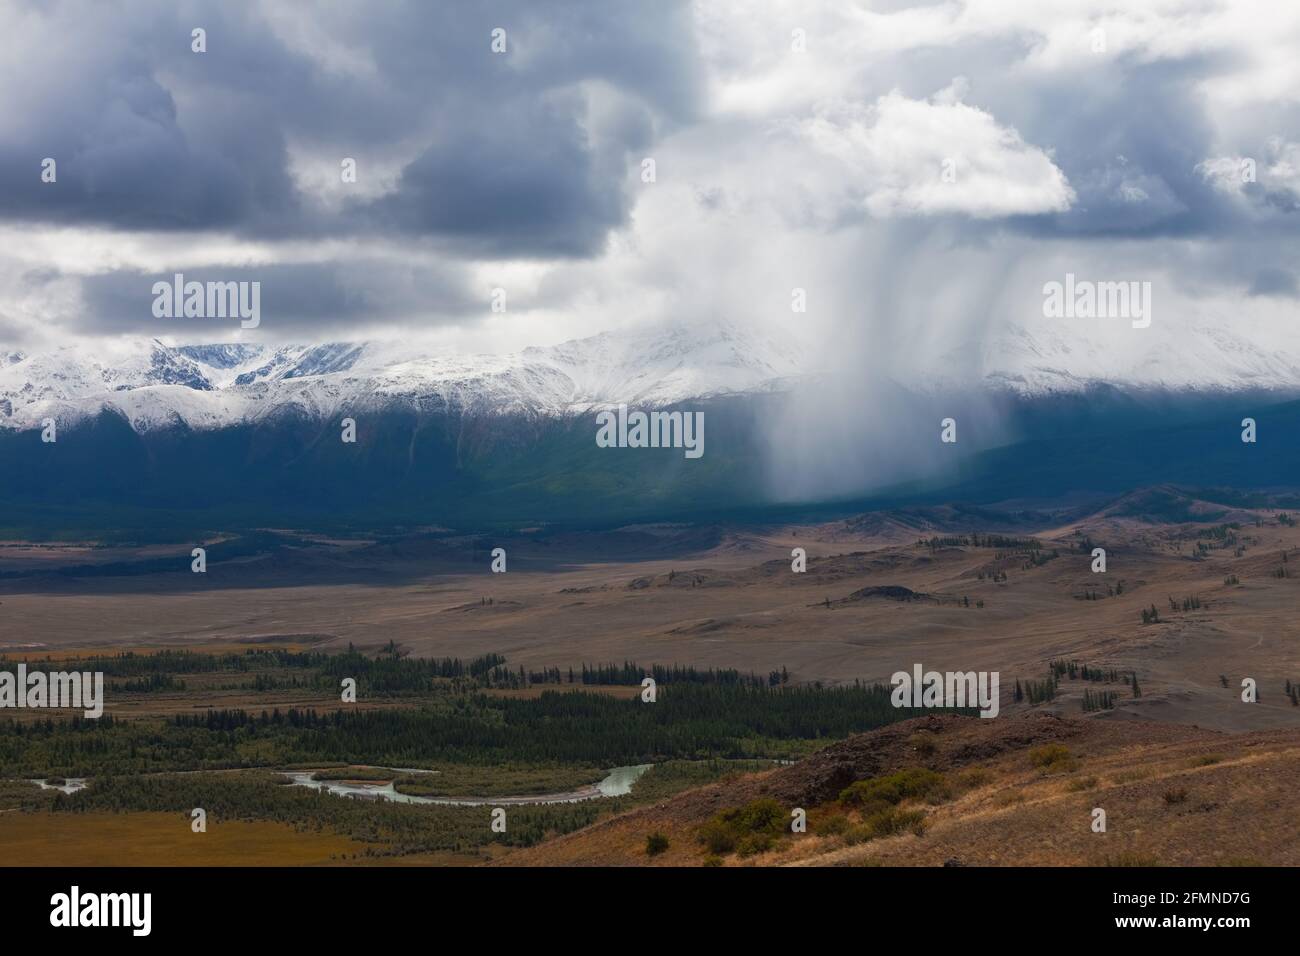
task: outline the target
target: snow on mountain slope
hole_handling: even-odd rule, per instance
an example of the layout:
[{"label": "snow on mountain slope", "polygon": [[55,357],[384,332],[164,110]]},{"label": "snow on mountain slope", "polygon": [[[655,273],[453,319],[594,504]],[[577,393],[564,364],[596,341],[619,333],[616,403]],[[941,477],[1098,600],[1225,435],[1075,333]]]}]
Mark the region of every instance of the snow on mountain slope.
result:
[{"label": "snow on mountain slope", "polygon": [[1127,321],[1054,320],[1036,323],[1033,328],[1009,322],[984,346],[979,371],[982,384],[1032,394],[1077,390],[1090,384],[1104,383],[1121,387],[1179,391],[1300,390],[1300,325],[1282,336],[1275,326],[1267,330],[1256,329],[1248,318],[1230,322],[1190,321],[1133,329]]},{"label": "snow on mountain slope", "polygon": [[[698,325],[674,323],[595,336],[509,354],[469,355],[444,351],[422,352],[405,342],[332,343],[308,346],[225,344],[169,347],[155,340],[67,347],[32,355],[0,353],[0,426],[31,428],[50,416],[65,424],[109,408],[121,412],[139,431],[182,424],[199,430],[284,414],[316,419],[402,407],[418,414],[451,409],[478,415],[568,416],[622,403],[635,407],[654,407],[727,394],[744,394],[788,388],[798,381],[817,382],[814,364],[795,346],[722,322]],[[958,342],[938,355],[929,347],[897,348],[889,366],[894,379],[906,387],[931,392],[975,388],[1008,390],[1029,396],[1078,391],[1100,382],[1126,389],[1193,391],[1261,389],[1300,392],[1300,322],[1290,336],[1262,335],[1248,321],[1171,323],[1133,330],[1127,322],[1055,321],[1001,324],[981,340]],[[1253,343],[1271,341],[1268,350]]]},{"label": "snow on mountain slope", "polygon": [[63,347],[52,352],[23,357],[0,368],[0,408],[7,408],[5,415],[17,414],[20,409],[33,406],[58,406],[98,400],[103,397],[151,386],[172,385],[195,391],[206,391],[214,388],[197,362],[151,339],[140,346],[103,345]]},{"label": "snow on mountain slope", "polygon": [[748,392],[780,384],[805,372],[800,353],[791,346],[764,337],[743,333],[732,326],[720,325],[703,332],[681,325],[629,334],[606,333],[547,349],[526,349],[523,360],[546,364],[564,373],[576,386],[569,403],[592,406],[620,401],[641,405],[663,405],[688,397]]},{"label": "snow on mountain slope", "polygon": [[0,370],[0,424],[29,429],[48,416],[69,423],[111,408],[123,414],[138,431],[181,424],[202,429],[292,412],[311,418],[394,407],[425,411],[453,408],[481,414],[560,416],[618,403],[649,407],[723,394],[770,390],[803,373],[797,350],[724,324],[690,327],[672,324],[630,333],[605,333],[586,339],[504,355],[414,354],[407,343],[335,343],[313,346],[204,345],[170,348],[157,341],[64,348],[18,359]]}]

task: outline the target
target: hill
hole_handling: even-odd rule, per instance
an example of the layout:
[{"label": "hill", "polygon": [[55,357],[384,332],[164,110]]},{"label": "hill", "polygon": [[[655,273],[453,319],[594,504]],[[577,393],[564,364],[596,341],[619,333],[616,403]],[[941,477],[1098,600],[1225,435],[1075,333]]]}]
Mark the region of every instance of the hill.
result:
[{"label": "hill", "polygon": [[[846,739],[788,767],[718,782],[608,819],[585,829],[503,858],[504,865],[993,865],[1295,865],[1300,863],[1300,832],[1294,824],[1299,808],[1294,783],[1300,767],[1300,733],[1294,730],[1223,734],[1188,726],[1034,714],[995,720],[950,716],[919,718]],[[703,845],[730,811],[744,827],[764,828],[764,802],[778,810],[769,849],[750,853],[766,839],[740,841],[731,853]],[[790,810],[797,807],[808,811],[808,833],[789,834]],[[647,838],[655,832],[667,837],[667,850],[647,856]],[[1092,831],[1095,807],[1106,811],[1106,833]],[[840,797],[857,783],[857,805]]]}]

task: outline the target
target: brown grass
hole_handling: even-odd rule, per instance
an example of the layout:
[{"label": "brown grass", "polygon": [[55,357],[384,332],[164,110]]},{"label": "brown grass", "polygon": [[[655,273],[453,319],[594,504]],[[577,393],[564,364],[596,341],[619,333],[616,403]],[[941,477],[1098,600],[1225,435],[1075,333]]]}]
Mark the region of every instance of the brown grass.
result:
[{"label": "brown grass", "polygon": [[[989,548],[927,549],[914,542],[937,529],[895,529],[887,520],[727,532],[716,547],[673,555],[621,556],[600,564],[609,542],[595,534],[520,553],[509,574],[486,577],[480,569],[394,556],[374,562],[395,584],[320,583],[282,560],[259,586],[194,588],[186,575],[54,582],[24,577],[0,585],[0,647],[40,640],[49,647],[9,652],[9,657],[186,646],[214,650],[266,646],[375,649],[390,638],[410,653],[469,658],[488,651],[507,652],[512,669],[626,660],[731,668],[762,673],[785,665],[796,681],[888,680],[905,646],[911,660],[1001,672],[1005,696],[1015,678],[1042,679],[1047,659],[1071,658],[1140,675],[1144,696],[1135,700],[1121,683],[1117,708],[1103,719],[1135,716],[1234,731],[1300,725],[1300,713],[1281,692],[1282,681],[1296,677],[1290,637],[1300,580],[1270,578],[1279,550],[1300,548],[1300,529],[1278,526],[1275,515],[1260,512],[1265,526],[1256,529],[1250,514],[1235,515],[1252,544],[1240,558],[1230,549],[1212,549],[1204,561],[1187,561],[1195,540],[1186,526],[1151,525],[1101,514],[1063,527],[1006,529],[1017,535],[1032,534],[1061,556],[1038,567],[1008,566],[1006,583],[977,576],[997,559]],[[1077,530],[1124,553],[1123,568],[1092,576],[1089,556],[1074,549]],[[844,600],[860,589],[890,584],[935,596],[932,601]],[[1056,702],[1039,707],[1067,715],[1080,714],[1084,682],[1066,680]],[[1236,685],[1245,673],[1261,681],[1262,704],[1242,707]],[[1123,596],[1083,602],[1076,595],[1104,582],[1126,581]],[[1207,604],[1199,612],[1166,611],[1168,595],[1198,594]],[[806,546],[810,559],[807,574],[789,574],[789,548]],[[1137,611],[1154,603],[1162,610],[1162,624],[1142,627]],[[258,698],[274,706],[318,706],[325,702],[301,695],[298,701]],[[961,606],[962,596],[986,602],[983,609]],[[0,549],[0,568],[21,565]],[[1004,715],[1027,710],[1004,699]],[[484,596],[497,602],[488,612],[477,609]],[[1222,585],[1232,573],[1243,581],[1237,588]],[[186,704],[177,700],[159,704],[175,712]],[[697,577],[708,586],[682,586]],[[114,548],[96,553],[111,560]]]},{"label": "brown grass", "polygon": [[365,850],[365,845],[342,836],[325,833],[298,833],[289,825],[270,822],[222,822],[209,820],[207,833],[192,833],[187,815],[158,813],[94,813],[80,814],[0,813],[0,846],[4,846],[6,863],[39,866],[226,866],[247,865],[291,866],[336,864]]},{"label": "brown grass", "polygon": [[[1300,865],[1300,795],[1292,784],[1300,773],[1300,732],[1280,731],[1227,735],[1151,723],[1039,718],[998,721],[952,718],[917,720],[848,740],[794,766],[682,793],[661,805],[634,810],[546,844],[508,855],[503,862],[519,864],[703,865],[704,851],[681,840],[712,814],[770,793],[789,806],[804,805],[813,824],[807,834],[783,838],[781,854],[760,854],[745,860],[726,858],[723,865],[940,865],[954,858],[968,865],[1139,865],[1146,860],[1162,866],[1233,865],[1249,859],[1259,865]],[[878,777],[918,761],[908,742],[909,725],[924,723],[942,730],[934,735],[937,753],[924,764],[961,780],[967,760],[979,760],[979,786],[958,789],[949,801],[925,808],[923,835],[906,831],[849,847],[838,827],[818,828],[817,823],[838,812],[833,797],[816,803],[803,799],[819,789],[819,775],[850,763],[862,777]],[[1045,776],[1027,759],[1046,731],[1069,741],[1068,751],[1088,772],[1064,771]],[[650,862],[644,856],[645,835],[656,829],[671,835],[672,849]],[[1107,833],[1091,832],[1093,807],[1107,810]],[[1124,771],[1140,759],[1146,776],[1135,781]],[[1220,758],[1211,764],[1196,759],[1206,754]]]}]

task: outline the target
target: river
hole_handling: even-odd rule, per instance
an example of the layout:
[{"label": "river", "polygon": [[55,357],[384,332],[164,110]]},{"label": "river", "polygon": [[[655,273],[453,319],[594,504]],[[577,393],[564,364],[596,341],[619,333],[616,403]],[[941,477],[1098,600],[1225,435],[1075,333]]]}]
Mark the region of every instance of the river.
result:
[{"label": "river", "polygon": [[291,779],[291,785],[302,786],[336,795],[368,800],[386,800],[398,803],[427,804],[453,806],[485,806],[536,805],[581,802],[586,800],[625,795],[630,792],[633,785],[652,765],[646,764],[613,768],[603,779],[592,785],[568,792],[536,795],[482,797],[424,797],[405,794],[396,791],[394,783],[378,784],[332,780],[318,781],[312,779],[312,772],[290,772],[283,774]]}]

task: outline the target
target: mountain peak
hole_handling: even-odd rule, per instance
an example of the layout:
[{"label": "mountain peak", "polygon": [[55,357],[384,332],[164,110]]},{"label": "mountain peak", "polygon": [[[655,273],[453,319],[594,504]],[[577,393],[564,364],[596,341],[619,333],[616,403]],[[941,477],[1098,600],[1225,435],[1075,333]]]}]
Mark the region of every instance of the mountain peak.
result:
[{"label": "mountain peak", "polygon": [[194,428],[216,427],[289,409],[313,417],[328,417],[346,408],[370,408],[396,403],[419,408],[428,403],[472,410],[476,413],[562,416],[610,404],[661,406],[718,395],[772,390],[803,372],[798,350],[768,337],[750,334],[731,324],[674,322],[616,331],[504,355],[466,355],[444,352],[413,352],[407,343],[349,342],[275,346],[241,343],[214,343],[170,347],[155,339],[93,348],[66,347],[20,359],[0,369],[0,424],[27,429],[49,415],[76,420],[109,408],[122,413],[138,431],[182,422]]}]

